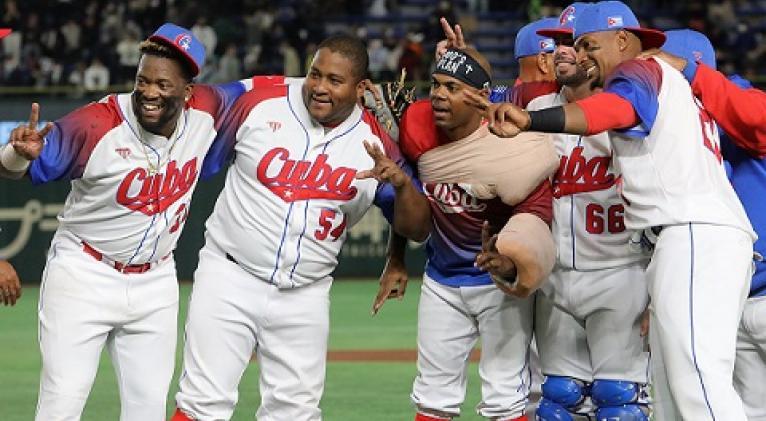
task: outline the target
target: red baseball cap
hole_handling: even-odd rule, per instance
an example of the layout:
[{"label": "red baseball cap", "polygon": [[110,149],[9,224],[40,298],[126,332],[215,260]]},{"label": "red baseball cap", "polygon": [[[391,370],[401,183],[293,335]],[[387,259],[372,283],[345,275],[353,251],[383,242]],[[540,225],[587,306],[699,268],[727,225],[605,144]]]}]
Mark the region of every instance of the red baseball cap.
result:
[{"label": "red baseball cap", "polygon": [[10,34],[13,31],[9,28],[0,28],[0,39],[1,39]]}]

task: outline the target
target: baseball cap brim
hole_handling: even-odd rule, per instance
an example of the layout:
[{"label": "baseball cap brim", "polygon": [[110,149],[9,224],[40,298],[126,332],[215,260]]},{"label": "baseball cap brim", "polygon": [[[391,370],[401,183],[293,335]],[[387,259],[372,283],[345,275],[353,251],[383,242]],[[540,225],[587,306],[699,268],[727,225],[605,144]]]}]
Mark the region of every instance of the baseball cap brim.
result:
[{"label": "baseball cap brim", "polygon": [[658,48],[661,48],[664,44],[666,40],[666,36],[664,32],[658,30],[646,28],[624,27],[626,28],[619,28],[634,33],[641,41],[643,50]]},{"label": "baseball cap brim", "polygon": [[8,28],[0,28],[0,39],[4,38],[12,32],[12,29]]},{"label": "baseball cap brim", "polygon": [[537,31],[536,33],[541,36],[553,38],[560,37],[564,37],[568,36],[572,38],[574,30],[570,28],[553,28],[549,29],[542,29]]}]

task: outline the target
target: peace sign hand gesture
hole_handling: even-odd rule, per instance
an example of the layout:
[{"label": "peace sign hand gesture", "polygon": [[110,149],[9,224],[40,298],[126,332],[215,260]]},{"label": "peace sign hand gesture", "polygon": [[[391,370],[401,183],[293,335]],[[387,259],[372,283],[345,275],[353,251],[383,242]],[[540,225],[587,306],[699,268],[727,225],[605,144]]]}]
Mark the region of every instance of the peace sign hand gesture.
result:
[{"label": "peace sign hand gesture", "polygon": [[366,179],[373,178],[380,182],[388,182],[395,188],[401,188],[408,182],[409,178],[407,174],[392,160],[385,155],[378,145],[364,141],[364,146],[367,152],[374,162],[374,168],[367,170],[359,171],[356,176],[357,179]]},{"label": "peace sign hand gesture", "polygon": [[437,62],[446,52],[449,48],[462,49],[467,47],[462,30],[459,24],[455,24],[454,29],[447,20],[447,19],[441,16],[440,22],[446,38],[438,42],[436,46],[435,57]]},{"label": "peace sign hand gesture", "polygon": [[44,138],[50,131],[53,127],[53,124],[49,122],[41,131],[37,129],[39,118],[39,104],[33,103],[31,109],[29,123],[18,127],[11,132],[9,142],[13,147],[17,154],[27,160],[34,160],[40,155],[43,146]]}]

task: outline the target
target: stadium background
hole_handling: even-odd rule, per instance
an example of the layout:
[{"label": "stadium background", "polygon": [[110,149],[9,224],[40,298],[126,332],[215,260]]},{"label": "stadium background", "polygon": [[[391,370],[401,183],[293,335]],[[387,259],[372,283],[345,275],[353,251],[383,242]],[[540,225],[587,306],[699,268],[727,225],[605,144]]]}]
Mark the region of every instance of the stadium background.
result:
[{"label": "stadium background", "polygon": [[[165,20],[191,27],[207,47],[209,59],[197,81],[207,83],[225,82],[257,74],[303,75],[319,40],[339,30],[354,33],[366,40],[371,58],[370,69],[373,81],[393,80],[401,68],[407,69],[408,81],[421,87],[421,95],[427,88],[434,44],[443,36],[437,19],[442,16],[462,25],[470,42],[487,55],[493,66],[496,84],[511,84],[518,70],[513,55],[514,33],[532,18],[556,15],[568,1],[520,0],[467,0],[447,1],[411,0],[218,0],[214,2],[171,0],[1,0],[0,27],[11,27],[15,32],[0,42],[0,141],[6,141],[8,132],[27,116],[31,101],[41,102],[43,119],[52,120],[79,106],[103,96],[105,92],[129,92],[138,59],[137,44]],[[628,2],[645,25],[663,29],[691,27],[707,34],[716,46],[720,67],[727,73],[740,73],[759,84],[766,80],[759,72],[766,57],[766,43],[761,43],[766,25],[766,2],[754,0],[696,1],[637,0]],[[3,183],[0,189],[0,256],[11,259],[25,281],[38,281],[51,235],[57,226],[55,217],[68,191],[67,182],[34,188],[24,183]],[[388,227],[376,209],[351,231],[336,276],[376,276],[382,266]],[[203,224],[223,183],[221,178],[200,185],[195,194],[194,207],[177,252],[179,279],[190,279],[203,238]],[[422,273],[423,251],[413,244],[409,265],[414,275]]]},{"label": "stadium background", "polygon": [[[368,41],[371,74],[375,81],[392,80],[402,67],[408,70],[408,82],[418,85],[425,95],[434,42],[441,38],[438,16],[463,24],[468,39],[487,55],[494,67],[496,84],[511,84],[517,73],[512,47],[517,29],[538,16],[555,16],[568,1],[467,0],[449,1],[407,0],[229,0],[203,1],[163,0],[0,0],[0,27],[11,27],[15,32],[0,43],[0,142],[5,142],[11,129],[27,118],[31,101],[41,102],[43,120],[52,120],[109,92],[129,92],[138,59],[137,43],[166,20],[193,28],[212,53],[198,81],[215,84],[257,74],[302,75],[319,39],[338,31],[354,32]],[[377,282],[337,282],[332,291],[330,353],[325,396],[321,404],[327,421],[360,419],[385,421],[413,419],[408,397],[415,371],[414,362],[416,308],[424,257],[421,247],[413,244],[407,259],[412,280],[403,303],[388,303],[376,318],[367,317]],[[51,236],[57,227],[56,217],[69,190],[68,182],[33,187],[28,181],[0,183],[0,257],[10,258],[26,285],[23,298],[14,309],[0,309],[0,420],[32,420],[37,393],[40,365],[36,333],[37,288]],[[725,73],[740,73],[762,86],[766,43],[761,43],[766,26],[766,0],[689,1],[677,0],[626,0],[646,25],[662,29],[691,27],[707,34],[717,48],[719,66]],[[383,266],[388,227],[375,208],[350,232],[336,276],[342,280],[376,279]],[[176,253],[180,280],[190,280],[203,239],[204,224],[223,183],[222,175],[197,187],[191,214]],[[117,420],[119,412],[116,383],[108,358],[104,357],[83,420]],[[258,403],[256,365],[251,365],[243,377],[235,420],[252,419]],[[478,401],[477,366],[472,363],[463,420],[478,420],[471,409]],[[189,285],[182,285],[179,321],[184,321]],[[168,411],[172,411],[172,398],[177,382],[174,378]]]}]

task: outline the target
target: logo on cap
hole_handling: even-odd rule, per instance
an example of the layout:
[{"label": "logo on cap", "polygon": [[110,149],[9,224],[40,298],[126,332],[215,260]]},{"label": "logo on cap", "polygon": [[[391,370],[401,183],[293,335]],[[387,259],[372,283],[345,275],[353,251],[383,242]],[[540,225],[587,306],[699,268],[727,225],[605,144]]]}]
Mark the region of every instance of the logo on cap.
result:
[{"label": "logo on cap", "polygon": [[176,45],[177,45],[183,49],[188,51],[191,47],[192,41],[191,35],[184,33],[178,35],[174,41]]},{"label": "logo on cap", "polygon": [[575,7],[570,5],[570,6],[565,9],[561,14],[559,20],[559,25],[561,26],[565,26],[569,23],[575,20],[575,11],[576,13]]},{"label": "logo on cap", "polygon": [[703,57],[703,53],[699,51],[692,51],[692,53],[695,59],[695,61],[701,61]]},{"label": "logo on cap", "polygon": [[549,38],[544,39],[540,40],[540,50],[543,51],[547,50],[551,50],[555,48],[555,45],[553,40]]},{"label": "logo on cap", "polygon": [[622,27],[623,25],[623,17],[621,16],[611,16],[607,18],[607,27],[609,28],[618,27]]}]

